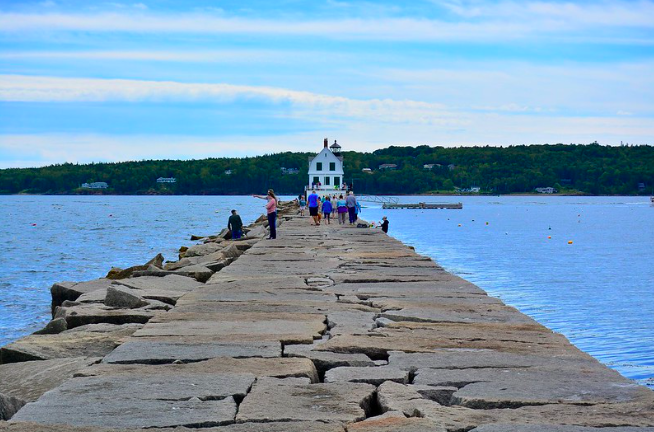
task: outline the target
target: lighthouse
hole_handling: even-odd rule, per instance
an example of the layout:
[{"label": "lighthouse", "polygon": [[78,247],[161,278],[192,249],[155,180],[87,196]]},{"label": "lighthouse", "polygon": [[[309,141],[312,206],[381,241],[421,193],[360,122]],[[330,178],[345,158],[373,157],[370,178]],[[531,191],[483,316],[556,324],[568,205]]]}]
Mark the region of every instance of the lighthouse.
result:
[{"label": "lighthouse", "polygon": [[330,147],[326,137],[323,143],[323,149],[314,157],[309,159],[308,182],[307,190],[315,189],[320,195],[327,194],[336,190],[340,190],[343,182],[343,158],[341,155],[341,146],[335,141]]}]

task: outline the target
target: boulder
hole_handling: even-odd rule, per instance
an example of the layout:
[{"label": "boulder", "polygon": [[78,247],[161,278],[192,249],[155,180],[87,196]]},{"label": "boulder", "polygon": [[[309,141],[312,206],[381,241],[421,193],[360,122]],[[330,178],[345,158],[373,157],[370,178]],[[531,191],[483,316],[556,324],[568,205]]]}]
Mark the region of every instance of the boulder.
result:
[{"label": "boulder", "polygon": [[67,330],[67,321],[63,318],[57,318],[52,320],[41,330],[34,332],[34,334],[57,334]]},{"label": "boulder", "polygon": [[225,258],[236,258],[242,254],[242,251],[238,249],[238,247],[234,244],[230,244],[230,245],[226,247],[221,249],[221,252]]},{"label": "boulder", "polygon": [[217,237],[227,240],[231,239],[231,230],[227,229],[229,228],[225,228],[221,230]]},{"label": "boulder", "polygon": [[55,307],[60,306],[65,300],[74,301],[83,294],[104,288],[105,289],[112,284],[112,280],[104,278],[83,282],[62,282],[56,283],[51,287],[52,305],[53,312]]},{"label": "boulder", "polygon": [[186,252],[185,255],[186,258],[208,255],[212,253],[216,252],[222,249],[222,245],[215,243],[204,243],[206,244],[201,244],[190,247]]},{"label": "boulder", "polygon": [[246,233],[246,237],[249,238],[259,238],[263,237],[268,234],[266,228],[261,225],[258,225],[253,228],[247,231]]},{"label": "boulder", "polygon": [[126,269],[122,269],[114,267],[109,272],[105,278],[115,280],[124,279],[132,276],[135,271],[140,271],[145,270],[151,265],[158,268],[162,268],[163,264],[164,258],[162,254],[158,254],[149,261],[143,265],[139,265],[130,267]]},{"label": "boulder", "polygon": [[104,304],[109,307],[118,308],[134,309],[146,306],[150,304],[137,295],[135,295],[135,291],[128,288],[122,288],[118,286],[113,286],[108,288]]}]

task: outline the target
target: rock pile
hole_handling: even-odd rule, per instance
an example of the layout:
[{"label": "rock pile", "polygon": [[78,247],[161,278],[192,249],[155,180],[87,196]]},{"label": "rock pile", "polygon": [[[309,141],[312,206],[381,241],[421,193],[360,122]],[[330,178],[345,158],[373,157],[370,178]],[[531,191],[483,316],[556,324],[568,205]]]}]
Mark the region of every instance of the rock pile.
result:
[{"label": "rock pile", "polygon": [[[165,264],[157,273],[116,280],[103,280],[57,287],[57,312],[68,328],[57,334],[31,335],[4,348],[12,363],[0,365],[0,389],[5,411],[17,411],[9,423],[0,423],[0,431],[57,432],[109,431],[154,428],[165,431],[200,430],[216,432],[366,432],[370,431],[583,432],[654,432],[654,393],[620,376],[570,344],[563,336],[556,334],[464,280],[453,275],[377,229],[337,226],[313,226],[291,208],[282,218],[278,239],[231,242],[219,236],[187,250],[178,262]],[[232,261],[203,282],[175,271],[219,259]],[[2,379],[12,374],[31,378],[29,382]],[[38,378],[39,367],[56,371]]]},{"label": "rock pile", "polygon": [[[124,269],[112,268],[105,278],[83,282],[63,282],[54,284],[51,289],[53,318],[42,330],[0,348],[0,420],[8,420],[26,403],[35,401],[46,392],[62,384],[87,367],[100,361],[127,340],[131,335],[159,313],[171,310],[182,296],[198,288],[216,272],[228,265],[268,233],[261,222],[256,222],[247,227],[249,235],[237,241],[228,241],[229,235],[192,238],[205,241],[201,244],[185,248],[179,261],[164,263],[163,255],[159,254],[145,264]],[[279,205],[282,214],[294,211],[291,203]]]}]

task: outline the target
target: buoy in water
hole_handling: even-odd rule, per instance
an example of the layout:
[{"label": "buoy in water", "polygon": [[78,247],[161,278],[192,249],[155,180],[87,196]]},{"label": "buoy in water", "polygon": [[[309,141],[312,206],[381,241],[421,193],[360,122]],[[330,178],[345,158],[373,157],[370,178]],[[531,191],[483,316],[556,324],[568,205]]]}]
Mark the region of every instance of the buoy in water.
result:
[{"label": "buoy in water", "polygon": [[33,227],[38,225],[36,223],[32,223],[31,226],[33,226]]},{"label": "buoy in water", "polygon": [[551,236],[548,236],[548,239],[551,239]]},{"label": "buoy in water", "polygon": [[462,225],[463,224],[458,224],[458,227],[461,227]]},{"label": "buoy in water", "polygon": [[486,222],[485,225],[489,225],[489,222]]},{"label": "buoy in water", "polygon": [[573,241],[569,240],[568,243],[569,244],[573,244]]}]

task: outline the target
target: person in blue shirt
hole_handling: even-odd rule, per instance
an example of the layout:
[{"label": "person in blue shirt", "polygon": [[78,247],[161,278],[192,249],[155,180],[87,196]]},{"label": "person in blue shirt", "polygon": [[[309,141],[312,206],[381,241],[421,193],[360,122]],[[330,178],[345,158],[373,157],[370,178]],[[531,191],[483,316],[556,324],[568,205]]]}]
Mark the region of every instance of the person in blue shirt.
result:
[{"label": "person in blue shirt", "polygon": [[322,207],[323,214],[327,224],[330,224],[330,217],[333,209],[331,201],[329,196],[327,196],[324,201]]},{"label": "person in blue shirt", "polygon": [[320,222],[318,218],[318,207],[319,197],[314,190],[308,197],[308,204],[310,216],[312,217],[315,225],[320,225]]}]

